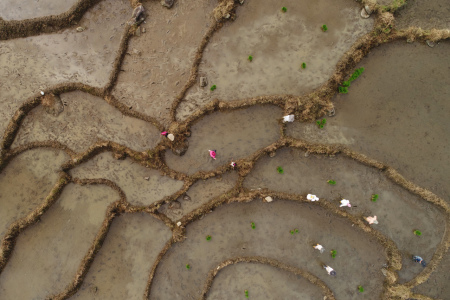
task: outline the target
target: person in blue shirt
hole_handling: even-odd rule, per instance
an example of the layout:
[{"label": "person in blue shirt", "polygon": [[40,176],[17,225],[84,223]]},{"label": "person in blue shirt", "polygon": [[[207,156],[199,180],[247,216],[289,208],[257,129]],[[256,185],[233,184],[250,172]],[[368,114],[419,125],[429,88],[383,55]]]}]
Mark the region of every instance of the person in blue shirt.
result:
[{"label": "person in blue shirt", "polygon": [[419,256],[413,256],[413,261],[419,263],[424,267],[426,266],[426,262]]}]

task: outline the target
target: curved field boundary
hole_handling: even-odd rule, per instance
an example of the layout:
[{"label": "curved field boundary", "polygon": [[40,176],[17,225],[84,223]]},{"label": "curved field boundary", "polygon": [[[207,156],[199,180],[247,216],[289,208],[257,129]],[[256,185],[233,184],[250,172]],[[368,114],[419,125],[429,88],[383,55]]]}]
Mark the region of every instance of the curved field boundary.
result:
[{"label": "curved field boundary", "polygon": [[323,290],[324,299],[331,300],[336,300],[332,292],[326,284],[321,280],[312,274],[304,270],[294,267],[290,266],[279,261],[271,258],[256,256],[252,256],[250,257],[238,257],[229,259],[222,262],[215,268],[211,269],[205,282],[200,300],[206,300],[208,292],[211,288],[213,281],[219,272],[219,271],[228,266],[239,263],[257,263],[262,264],[269,265],[275,268],[282,270],[301,276],[306,279],[313,284],[317,286]]}]

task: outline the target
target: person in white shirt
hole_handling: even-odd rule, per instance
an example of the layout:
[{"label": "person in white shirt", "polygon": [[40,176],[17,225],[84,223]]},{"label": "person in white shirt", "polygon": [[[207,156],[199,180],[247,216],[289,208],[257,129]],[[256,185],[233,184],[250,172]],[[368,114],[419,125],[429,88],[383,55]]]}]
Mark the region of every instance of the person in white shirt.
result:
[{"label": "person in white shirt", "polygon": [[336,275],[336,271],[329,266],[325,265],[322,266],[325,268],[329,275],[334,276]]}]

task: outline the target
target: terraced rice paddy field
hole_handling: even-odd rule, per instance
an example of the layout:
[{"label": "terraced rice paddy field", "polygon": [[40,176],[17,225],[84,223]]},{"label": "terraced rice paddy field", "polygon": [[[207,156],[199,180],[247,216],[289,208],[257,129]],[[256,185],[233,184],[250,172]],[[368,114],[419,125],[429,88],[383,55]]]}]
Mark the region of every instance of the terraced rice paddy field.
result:
[{"label": "terraced rice paddy field", "polygon": [[[2,134],[0,154],[0,299],[368,299],[450,299],[450,206],[450,129],[446,122],[450,114],[450,2],[446,0],[314,0],[176,0],[150,1],[106,0],[22,1],[0,0],[0,130]],[[412,260],[417,254],[427,262],[426,268]],[[322,265],[331,266],[338,275],[329,276]],[[379,224],[369,224],[366,218],[376,216]],[[351,206],[339,206],[342,199],[350,200]],[[309,201],[308,193],[316,195],[319,201]],[[318,243],[326,249],[321,252],[313,248]],[[217,151],[214,160],[208,150]],[[173,138],[160,135],[166,130]],[[294,122],[284,122],[289,114]]]}]

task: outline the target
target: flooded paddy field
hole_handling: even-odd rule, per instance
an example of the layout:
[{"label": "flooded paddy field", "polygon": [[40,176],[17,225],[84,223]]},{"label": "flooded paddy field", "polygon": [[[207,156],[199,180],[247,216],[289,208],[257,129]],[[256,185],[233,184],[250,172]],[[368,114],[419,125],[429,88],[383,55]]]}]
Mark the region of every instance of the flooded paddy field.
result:
[{"label": "flooded paddy field", "polygon": [[[449,299],[450,193],[450,131],[445,121],[450,112],[450,7],[447,0],[312,1],[234,0],[144,0],[65,0],[54,4],[46,0],[17,2],[5,0],[0,3],[0,298],[9,299],[347,299],[391,300],[410,299]],[[426,264],[413,262],[414,255],[422,257]],[[334,268],[335,276],[328,274],[324,266]]]}]

